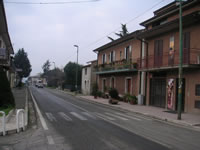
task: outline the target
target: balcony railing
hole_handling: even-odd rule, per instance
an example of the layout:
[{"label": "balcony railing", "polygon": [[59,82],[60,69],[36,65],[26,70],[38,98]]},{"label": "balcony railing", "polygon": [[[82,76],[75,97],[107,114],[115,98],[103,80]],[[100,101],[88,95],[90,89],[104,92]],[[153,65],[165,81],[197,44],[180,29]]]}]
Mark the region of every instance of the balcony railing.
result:
[{"label": "balcony railing", "polygon": [[[150,55],[141,59],[138,59],[138,69],[143,70],[155,69],[168,68],[177,67],[179,64],[179,50],[176,50],[170,54],[169,53],[165,53],[161,56]],[[187,50],[183,50],[183,65],[189,65],[200,64],[200,49],[191,49]]]},{"label": "balcony railing", "polygon": [[135,69],[136,71],[137,67],[137,63],[135,63],[130,60],[131,61],[123,60],[119,60],[121,61],[117,61],[107,64],[101,64],[97,66],[96,67],[96,72],[108,72],[112,71],[116,72],[120,71],[118,72],[122,71],[126,71]]}]

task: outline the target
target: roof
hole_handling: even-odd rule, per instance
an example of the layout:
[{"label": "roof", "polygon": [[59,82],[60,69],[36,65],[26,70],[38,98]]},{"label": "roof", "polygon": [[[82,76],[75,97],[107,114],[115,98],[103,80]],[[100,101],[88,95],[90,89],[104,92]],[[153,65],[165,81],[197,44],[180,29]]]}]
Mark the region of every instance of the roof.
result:
[{"label": "roof", "polygon": [[[173,30],[178,30],[179,28],[179,19],[176,19],[172,21],[159,26],[155,27],[140,34],[140,38],[150,38],[156,36],[160,34],[166,33]],[[200,24],[200,11],[196,11],[192,13],[187,15],[183,16],[183,27],[189,26],[195,24]]]},{"label": "roof", "polygon": [[[147,24],[151,24],[151,23],[160,19],[163,19],[168,16],[178,12],[179,11],[179,7],[176,4],[176,2],[173,2],[169,4],[155,11],[154,10],[154,15],[153,17],[149,19],[144,21],[145,22],[140,23],[140,25],[145,26],[149,25]],[[189,0],[185,2],[183,2],[183,6],[182,7],[183,9],[187,7],[195,4],[200,2],[199,0]]]},{"label": "roof", "polygon": [[8,30],[7,22],[6,17],[5,10],[3,2],[3,0],[0,0],[0,29],[1,37],[2,35],[5,40],[5,43],[7,48],[10,52],[10,54],[14,54],[13,46],[12,45]]},{"label": "roof", "polygon": [[89,65],[82,66],[82,68],[90,67],[91,65],[92,64],[87,64]]},{"label": "roof", "polygon": [[98,52],[114,46],[122,43],[132,39],[134,39],[144,30],[137,30],[123,37],[113,41],[98,48],[92,51],[97,52]]}]

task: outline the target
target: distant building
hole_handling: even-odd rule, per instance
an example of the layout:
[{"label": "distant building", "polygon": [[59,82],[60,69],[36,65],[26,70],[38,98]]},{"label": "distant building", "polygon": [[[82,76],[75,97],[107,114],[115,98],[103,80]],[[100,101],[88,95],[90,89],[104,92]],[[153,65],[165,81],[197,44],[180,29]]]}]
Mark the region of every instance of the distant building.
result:
[{"label": "distant building", "polygon": [[96,84],[96,75],[94,69],[94,68],[96,65],[97,61],[96,60],[94,61],[88,62],[88,65],[83,66],[82,69],[82,82],[81,87],[82,93],[86,95],[90,95],[92,91],[92,86],[95,82]]}]

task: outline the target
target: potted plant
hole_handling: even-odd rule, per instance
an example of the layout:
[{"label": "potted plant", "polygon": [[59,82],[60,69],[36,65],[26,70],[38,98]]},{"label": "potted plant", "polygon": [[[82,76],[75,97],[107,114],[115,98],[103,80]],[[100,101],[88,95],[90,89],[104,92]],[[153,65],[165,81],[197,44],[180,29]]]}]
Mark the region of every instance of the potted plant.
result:
[{"label": "potted plant", "polygon": [[130,99],[130,104],[135,105],[133,104],[137,104],[137,98],[134,94],[134,96],[131,96]]},{"label": "potted plant", "polygon": [[109,90],[110,100],[109,98],[109,103],[112,104],[118,104],[118,99],[119,95],[118,97],[118,91],[115,89],[113,88]]}]

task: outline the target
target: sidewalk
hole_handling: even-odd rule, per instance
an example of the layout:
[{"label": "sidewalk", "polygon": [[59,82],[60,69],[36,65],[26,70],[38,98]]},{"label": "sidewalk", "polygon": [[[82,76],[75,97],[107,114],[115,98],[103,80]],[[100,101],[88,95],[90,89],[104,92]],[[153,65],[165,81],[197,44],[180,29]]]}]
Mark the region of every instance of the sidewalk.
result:
[{"label": "sidewalk", "polygon": [[[16,111],[17,109],[25,109],[25,126],[27,126],[27,124],[28,118],[27,120],[28,114],[27,115],[28,111],[28,108],[26,95],[27,93],[26,94],[26,89],[25,87],[21,89],[14,88],[13,90],[12,88],[12,90],[14,98],[15,98],[16,110],[14,110],[11,111],[6,117],[6,131],[8,134],[11,133],[15,133],[16,131]],[[0,136],[2,132],[3,131],[2,128],[2,119],[0,116]],[[22,127],[22,123],[21,119],[19,119],[19,123],[20,127]],[[19,118],[21,118],[20,116]]]},{"label": "sidewalk", "polygon": [[99,98],[95,99],[94,98],[93,96],[77,96],[79,97],[86,100],[94,103],[98,103],[106,105],[114,108],[126,110],[136,113],[151,117],[157,119],[174,123],[181,125],[193,127],[197,129],[200,129],[200,114],[194,114],[186,113],[182,113],[182,120],[177,120],[177,114],[170,113],[168,112],[163,112],[167,110],[165,109],[156,107],[140,105],[131,105],[127,103],[123,102],[119,102],[118,105],[112,105],[108,103],[108,99]]}]

